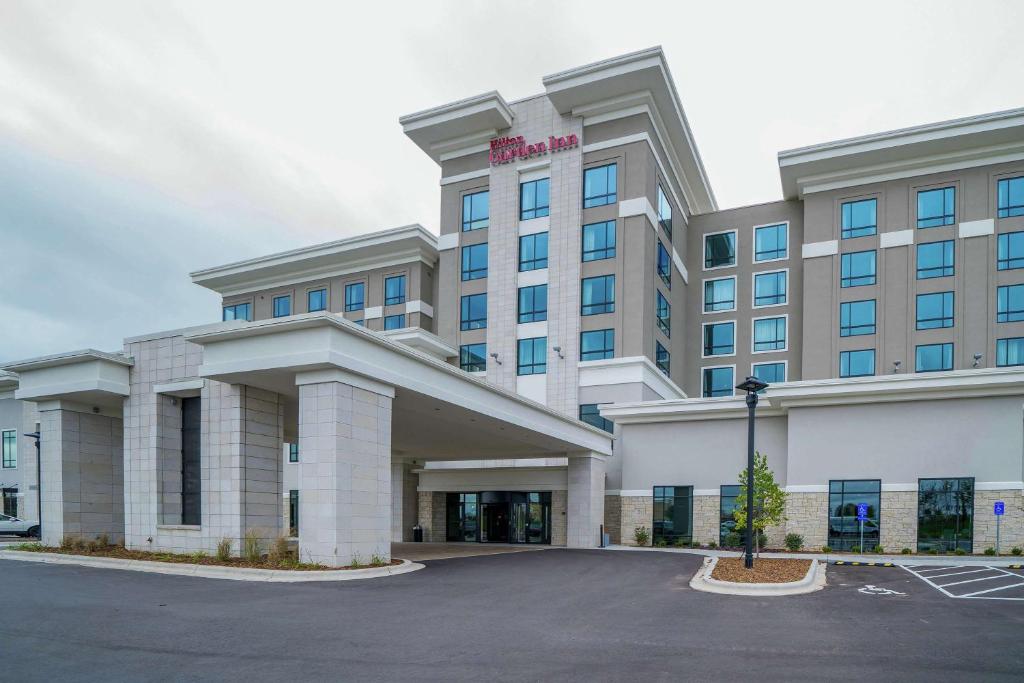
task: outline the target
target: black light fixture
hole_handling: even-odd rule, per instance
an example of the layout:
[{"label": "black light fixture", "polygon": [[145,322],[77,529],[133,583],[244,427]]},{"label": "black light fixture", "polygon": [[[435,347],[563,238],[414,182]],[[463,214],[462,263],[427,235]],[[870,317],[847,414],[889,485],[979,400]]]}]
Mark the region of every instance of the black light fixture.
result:
[{"label": "black light fixture", "polygon": [[747,490],[746,516],[747,520],[745,544],[744,567],[748,569],[753,569],[753,545],[754,531],[753,527],[754,509],[754,438],[755,430],[754,423],[755,411],[758,400],[758,393],[770,386],[756,377],[748,376],[745,381],[737,385],[736,389],[746,392],[746,403],[748,411],[747,478],[746,486]]}]

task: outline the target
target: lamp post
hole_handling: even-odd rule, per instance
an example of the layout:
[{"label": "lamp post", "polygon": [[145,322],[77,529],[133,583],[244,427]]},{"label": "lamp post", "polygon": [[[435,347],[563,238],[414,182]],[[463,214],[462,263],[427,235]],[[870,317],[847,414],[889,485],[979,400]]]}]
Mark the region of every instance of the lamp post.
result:
[{"label": "lamp post", "polygon": [[744,567],[748,569],[753,569],[754,507],[754,457],[755,411],[758,400],[758,392],[768,387],[768,384],[759,380],[755,377],[748,376],[745,381],[735,387],[746,392],[746,403],[748,410],[747,478],[746,487],[747,491],[746,514],[747,519],[745,544]]}]

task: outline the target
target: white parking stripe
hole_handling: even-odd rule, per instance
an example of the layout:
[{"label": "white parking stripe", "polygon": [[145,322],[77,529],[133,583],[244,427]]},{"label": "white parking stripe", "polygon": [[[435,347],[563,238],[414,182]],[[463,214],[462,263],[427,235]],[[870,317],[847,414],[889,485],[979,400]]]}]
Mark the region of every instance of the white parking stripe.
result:
[{"label": "white parking stripe", "polygon": [[[1020,583],[979,591],[958,596],[961,598],[967,598],[983,594],[1015,587],[1024,586],[1024,582]],[[1022,600],[1023,598],[1005,598],[1003,599]]]},{"label": "white parking stripe", "polygon": [[[997,572],[996,576],[985,577],[944,584],[938,584],[931,580],[942,576],[934,574],[928,575],[921,573],[928,570],[916,570],[908,566],[902,566],[902,568],[938,591],[950,598],[963,599],[1024,601],[1024,597],[1003,597],[991,594],[1010,589],[1016,589],[1024,587],[1024,582],[990,588],[963,594],[956,594],[946,589],[948,587],[992,579],[1003,579],[1010,577],[1017,579],[1024,578],[1021,574],[1013,573],[997,567],[985,567],[981,569],[975,569],[976,566],[964,565],[938,568],[945,571],[961,569],[965,572],[954,572],[948,575],[963,573],[973,573],[986,571]],[[935,571],[934,567],[931,571]]]},{"label": "white parking stripe", "polygon": [[[966,574],[976,573],[990,571],[988,568],[983,568],[981,569],[976,569],[967,571],[936,575],[929,575],[929,578],[933,579]],[[948,567],[943,569],[949,569]]]},{"label": "white parking stripe", "polygon": [[937,584],[944,588],[964,584],[997,579],[1001,579],[1005,578],[1005,574],[997,574],[999,575],[978,578],[942,584]]}]

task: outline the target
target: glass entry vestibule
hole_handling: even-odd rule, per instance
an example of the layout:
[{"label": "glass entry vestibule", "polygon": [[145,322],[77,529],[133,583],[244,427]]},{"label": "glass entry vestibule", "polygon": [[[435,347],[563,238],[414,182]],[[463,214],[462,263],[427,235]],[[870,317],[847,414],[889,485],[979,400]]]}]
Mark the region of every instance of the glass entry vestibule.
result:
[{"label": "glass entry vestibule", "polygon": [[512,543],[551,544],[551,493],[547,492],[488,491],[477,493],[446,493],[446,540],[451,542]]}]

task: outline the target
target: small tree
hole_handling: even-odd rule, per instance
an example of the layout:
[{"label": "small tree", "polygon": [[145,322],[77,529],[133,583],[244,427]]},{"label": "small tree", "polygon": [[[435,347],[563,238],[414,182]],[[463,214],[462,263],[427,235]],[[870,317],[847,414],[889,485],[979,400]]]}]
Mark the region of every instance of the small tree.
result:
[{"label": "small tree", "polygon": [[[781,524],[785,519],[785,508],[786,494],[775,480],[773,471],[768,467],[766,455],[755,452],[754,473],[754,503],[753,526],[755,531],[754,540],[758,558],[760,547],[759,537],[768,526]],[[747,530],[747,471],[745,467],[739,477],[740,491],[736,501],[737,505],[733,514],[737,530]]]}]

